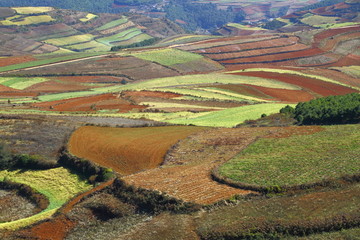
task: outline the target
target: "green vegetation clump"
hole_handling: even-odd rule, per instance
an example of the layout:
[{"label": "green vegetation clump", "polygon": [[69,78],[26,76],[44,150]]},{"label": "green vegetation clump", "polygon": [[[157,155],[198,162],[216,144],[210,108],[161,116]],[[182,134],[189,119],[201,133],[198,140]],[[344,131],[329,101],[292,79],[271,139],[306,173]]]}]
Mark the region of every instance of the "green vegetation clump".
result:
[{"label": "green vegetation clump", "polygon": [[286,23],[275,19],[274,20],[266,23],[263,27],[263,28],[273,30],[280,28],[288,24],[286,24]]},{"label": "green vegetation clump", "polygon": [[293,136],[286,138],[264,138],[259,140],[243,151],[238,155],[220,167],[219,172],[221,176],[225,176],[235,181],[252,185],[267,187],[278,186],[282,187],[307,185],[332,179],[338,179],[343,176],[359,174],[360,144],[360,129],[358,125],[338,125],[322,127],[323,131],[310,135],[303,135]]},{"label": "green vegetation clump", "polygon": [[322,98],[315,99],[308,102],[298,103],[294,109],[288,106],[280,110],[281,113],[288,113],[292,114],[299,124],[308,125],[313,125],[318,124],[322,125],[331,124],[339,124],[360,123],[360,94],[356,93],[351,94],[336,96],[330,96]]}]

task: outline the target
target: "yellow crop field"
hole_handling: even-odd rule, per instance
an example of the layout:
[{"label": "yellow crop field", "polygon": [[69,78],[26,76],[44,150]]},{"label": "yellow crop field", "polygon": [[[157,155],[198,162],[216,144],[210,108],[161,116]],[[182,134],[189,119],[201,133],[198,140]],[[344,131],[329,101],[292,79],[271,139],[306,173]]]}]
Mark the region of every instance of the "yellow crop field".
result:
[{"label": "yellow crop field", "polygon": [[89,12],[86,16],[86,17],[78,19],[81,20],[79,21],[85,22],[89,21],[98,17],[97,15],[90,13]]},{"label": "yellow crop field", "polygon": [[52,7],[14,7],[11,9],[13,9],[19,14],[25,14],[23,15],[32,14],[36,14],[48,12],[54,10],[54,8]]},{"label": "yellow crop field", "polygon": [[1,24],[8,26],[12,25],[21,26],[35,24],[50,22],[55,21],[52,17],[48,15],[44,15],[28,16],[25,17],[21,15],[16,15],[5,19],[7,20],[0,21]]}]

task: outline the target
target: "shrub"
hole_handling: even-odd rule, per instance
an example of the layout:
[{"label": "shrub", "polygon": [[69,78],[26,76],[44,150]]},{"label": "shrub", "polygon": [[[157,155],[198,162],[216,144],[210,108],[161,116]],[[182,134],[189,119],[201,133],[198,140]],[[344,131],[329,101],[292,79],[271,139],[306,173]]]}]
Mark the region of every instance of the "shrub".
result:
[{"label": "shrub", "polygon": [[12,168],[15,164],[16,163],[7,145],[3,143],[0,143],[0,169],[5,169]]}]

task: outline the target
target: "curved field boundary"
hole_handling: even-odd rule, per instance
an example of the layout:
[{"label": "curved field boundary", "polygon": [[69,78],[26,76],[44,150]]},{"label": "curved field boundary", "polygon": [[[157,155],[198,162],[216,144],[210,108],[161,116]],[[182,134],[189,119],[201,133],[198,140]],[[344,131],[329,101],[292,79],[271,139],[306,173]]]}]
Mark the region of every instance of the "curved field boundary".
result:
[{"label": "curved field boundary", "polygon": [[125,17],[120,18],[122,19],[118,19],[107,23],[102,26],[101,26],[95,29],[98,31],[106,30],[123,24],[128,22],[128,19]]},{"label": "curved field boundary", "polygon": [[[220,61],[222,65],[223,64],[228,65],[245,64],[249,64],[268,63],[281,62],[291,60],[295,60],[310,56],[313,56],[323,54],[323,51],[317,48],[309,48],[309,49],[297,51],[293,51],[286,53],[281,53],[277,54],[275,53],[260,57],[251,57],[243,59],[237,59],[224,61]],[[268,60],[263,60],[266,59]]]},{"label": "curved field boundary", "polygon": [[[287,46],[298,43],[298,38],[296,37],[290,37],[288,38],[281,38],[269,39],[271,40],[266,39],[258,41],[253,42],[245,43],[234,44],[217,47],[209,48],[198,50],[193,52],[204,54],[223,54],[227,53],[240,52],[250,50],[254,50],[266,48],[279,47]],[[284,41],[279,41],[280,39]]]},{"label": "curved field boundary", "polygon": [[236,73],[240,74],[242,72],[267,72],[283,74],[288,74],[297,75],[302,77],[315,79],[323,81],[328,82],[346,87],[355,89],[359,91],[360,91],[360,88],[352,86],[351,85],[336,81],[330,78],[326,77],[320,75],[310,74],[305,73],[292,70],[281,69],[263,68],[248,68],[250,69],[246,69],[238,71],[237,70],[235,71],[227,72],[229,73],[236,74]]},{"label": "curved field boundary", "polygon": [[292,45],[285,46],[281,46],[265,48],[262,48],[237,52],[232,53],[222,54],[218,56],[220,54],[213,55],[210,54],[206,56],[208,57],[215,61],[221,61],[234,60],[244,58],[248,58],[265,56],[281,54],[295,52],[307,49],[309,49],[310,48],[306,45],[302,44],[290,44]]},{"label": "curved field boundary", "polygon": [[254,42],[266,40],[279,39],[280,37],[281,36],[268,35],[269,36],[248,37],[250,36],[243,37],[239,37],[227,39],[217,39],[207,40],[195,43],[191,43],[187,44],[184,46],[180,46],[181,49],[187,51],[194,51],[204,49],[210,49],[215,47],[219,47],[237,44],[241,44]]},{"label": "curved field boundary", "polygon": [[354,31],[358,31],[360,30],[360,26],[356,26],[354,27],[349,27],[333,29],[326,30],[322,32],[315,35],[314,38],[314,46],[317,47],[318,47],[321,41],[328,38],[332,37],[339,34],[346,33]]},{"label": "curved field boundary", "polygon": [[325,43],[324,44],[320,44],[320,49],[324,50],[325,51],[330,51],[334,49],[337,45],[344,41],[347,41],[352,39],[356,39],[360,38],[360,30],[357,32],[349,32],[337,35],[336,36],[331,38],[332,39],[327,39]]},{"label": "curved field boundary", "polygon": [[117,172],[123,174],[129,174],[157,167],[161,164],[168,149],[179,140],[186,137],[191,134],[206,129],[201,127],[181,127],[177,126],[171,127],[120,128],[96,127],[86,126],[80,128],[73,133],[68,144],[69,151],[74,155],[78,157],[88,159],[102,166],[108,167],[113,169]]}]

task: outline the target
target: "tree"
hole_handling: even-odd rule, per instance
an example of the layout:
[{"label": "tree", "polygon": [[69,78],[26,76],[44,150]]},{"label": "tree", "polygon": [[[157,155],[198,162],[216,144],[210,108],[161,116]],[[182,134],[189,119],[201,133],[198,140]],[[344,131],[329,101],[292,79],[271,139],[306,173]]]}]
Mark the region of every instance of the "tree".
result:
[{"label": "tree", "polygon": [[0,169],[7,169],[13,167],[15,164],[15,162],[10,151],[8,147],[5,143],[0,143]]}]

